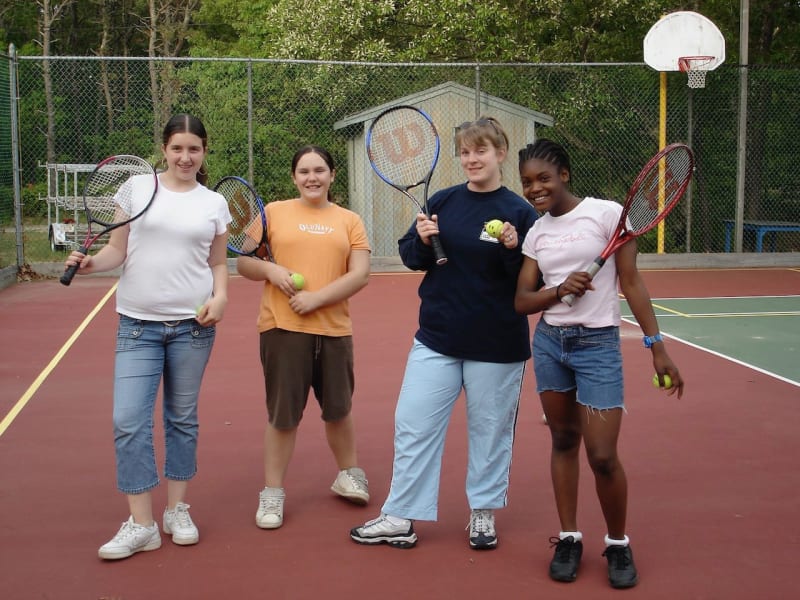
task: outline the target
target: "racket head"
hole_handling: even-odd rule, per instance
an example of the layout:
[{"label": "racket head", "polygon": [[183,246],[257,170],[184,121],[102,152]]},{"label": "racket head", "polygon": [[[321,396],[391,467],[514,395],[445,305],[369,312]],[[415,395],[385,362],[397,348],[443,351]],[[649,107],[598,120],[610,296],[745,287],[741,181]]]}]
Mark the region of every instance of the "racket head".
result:
[{"label": "racket head", "polygon": [[88,176],[83,189],[83,202],[90,230],[92,222],[105,228],[104,232],[129,222],[137,218],[149,208],[156,194],[158,187],[158,178],[152,165],[144,159],[133,155],[115,155],[102,160]]},{"label": "racket head", "polygon": [[626,222],[625,231],[627,235],[637,237],[649,231],[664,219],[677,204],[689,185],[694,169],[694,158],[691,149],[684,144],[676,143],[667,146],[651,158],[638,175],[631,187],[626,198],[622,221]]},{"label": "racket head", "polygon": [[399,105],[386,110],[376,117],[369,128],[366,137],[366,149],[369,162],[374,171],[384,182],[404,192],[423,183],[428,184],[439,158],[440,146],[440,138],[431,117],[419,108],[407,105]]},{"label": "racket head", "polygon": [[266,256],[273,260],[268,244],[266,213],[261,199],[251,184],[246,180],[237,176],[225,176],[214,187],[214,191],[220,193],[225,199],[228,205],[232,220],[228,227],[228,241],[227,246],[230,251],[243,256],[258,256],[262,258]]}]

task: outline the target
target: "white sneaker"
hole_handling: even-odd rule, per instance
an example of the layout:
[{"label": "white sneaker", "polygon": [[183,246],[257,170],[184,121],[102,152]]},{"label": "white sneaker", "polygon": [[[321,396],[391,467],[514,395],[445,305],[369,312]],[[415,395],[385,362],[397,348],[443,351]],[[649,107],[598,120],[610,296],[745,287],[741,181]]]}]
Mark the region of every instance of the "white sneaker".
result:
[{"label": "white sneaker", "polygon": [[413,524],[410,520],[391,517],[382,513],[378,518],[372,520],[359,527],[351,529],[350,534],[351,539],[357,543],[370,545],[387,544],[396,548],[408,549],[415,546],[418,538],[414,532]]},{"label": "white sneaker", "polygon": [[283,522],[283,512],[284,508],[285,492],[283,488],[266,487],[259,493],[259,506],[255,517],[258,527],[265,529],[270,529],[279,528]]},{"label": "white sneaker", "polygon": [[495,528],[495,521],[493,509],[473,509],[471,512],[470,521],[468,525],[469,533],[469,544],[472,549],[493,549],[497,547],[497,536]]},{"label": "white sneaker", "polygon": [[163,530],[165,534],[171,534],[173,543],[180,545],[190,545],[198,543],[199,539],[199,532],[192,520],[188,510],[191,506],[182,502],[178,502],[173,510],[165,509],[163,517]]},{"label": "white sneaker", "polygon": [[134,522],[132,515],[121,527],[115,536],[108,542],[99,548],[98,555],[101,559],[113,560],[122,559],[141,551],[150,551],[158,549],[161,545],[161,540],[158,525],[155,521],[149,528]]},{"label": "white sneaker", "polygon": [[365,505],[369,502],[368,482],[364,470],[358,467],[351,467],[340,471],[330,489],[337,494],[357,504]]}]

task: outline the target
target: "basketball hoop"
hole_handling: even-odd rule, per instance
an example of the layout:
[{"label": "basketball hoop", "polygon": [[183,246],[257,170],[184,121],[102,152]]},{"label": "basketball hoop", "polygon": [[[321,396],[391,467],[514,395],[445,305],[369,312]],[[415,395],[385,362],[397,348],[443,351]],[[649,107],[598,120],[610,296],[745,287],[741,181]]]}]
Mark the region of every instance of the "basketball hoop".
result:
[{"label": "basketball hoop", "polygon": [[705,84],[706,74],[715,56],[686,56],[678,59],[679,70],[688,74],[688,87],[694,89],[705,88]]}]

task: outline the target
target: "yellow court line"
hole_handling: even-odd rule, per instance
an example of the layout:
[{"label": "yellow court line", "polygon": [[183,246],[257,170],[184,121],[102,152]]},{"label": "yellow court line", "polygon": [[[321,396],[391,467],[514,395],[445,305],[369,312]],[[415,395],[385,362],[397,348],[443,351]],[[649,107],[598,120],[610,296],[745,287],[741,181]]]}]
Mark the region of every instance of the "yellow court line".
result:
[{"label": "yellow court line", "polygon": [[692,316],[686,313],[680,312],[658,304],[653,303],[652,305],[653,307],[678,316],[689,318]]},{"label": "yellow court line", "polygon": [[0,436],[2,436],[6,430],[26,405],[52,371],[88,325],[116,290],[118,283],[115,283],[107,293],[94,308],[60,349],[50,362],[29,387],[9,412],[0,423]]}]

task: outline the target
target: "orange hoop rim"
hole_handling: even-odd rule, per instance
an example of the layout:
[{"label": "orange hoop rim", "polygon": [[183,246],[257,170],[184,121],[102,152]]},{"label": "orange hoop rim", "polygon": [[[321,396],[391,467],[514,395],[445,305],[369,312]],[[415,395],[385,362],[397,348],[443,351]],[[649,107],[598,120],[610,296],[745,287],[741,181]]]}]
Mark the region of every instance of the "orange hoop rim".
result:
[{"label": "orange hoop rim", "polygon": [[707,67],[715,57],[711,55],[698,55],[696,56],[690,56],[680,57],[678,60],[678,65],[681,72],[700,71],[707,71]]}]

